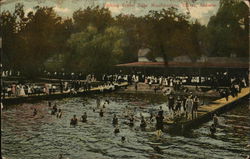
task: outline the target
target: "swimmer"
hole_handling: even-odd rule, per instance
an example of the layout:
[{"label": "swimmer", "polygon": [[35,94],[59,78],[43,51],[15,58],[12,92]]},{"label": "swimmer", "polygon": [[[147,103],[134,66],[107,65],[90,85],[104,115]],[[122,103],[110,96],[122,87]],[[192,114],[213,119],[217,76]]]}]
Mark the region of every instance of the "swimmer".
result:
[{"label": "swimmer", "polygon": [[122,142],[125,142],[125,138],[126,139],[123,135],[121,138]]},{"label": "swimmer", "polygon": [[100,118],[101,117],[105,116],[102,114],[104,114],[103,109],[100,109],[99,116],[100,114]]},{"label": "swimmer", "polygon": [[48,105],[50,108],[51,106],[51,102],[49,100]]},{"label": "swimmer", "polygon": [[213,119],[213,123],[215,126],[215,128],[218,124],[218,116],[215,114],[214,113]]},{"label": "swimmer", "polygon": [[57,114],[57,118],[61,118],[62,114],[62,113],[61,109],[59,109]]},{"label": "swimmer", "polygon": [[150,113],[150,122],[151,122],[155,121],[153,119],[154,115],[152,111]]},{"label": "swimmer", "polygon": [[158,113],[158,115],[163,116],[163,112],[162,107],[161,105]]},{"label": "swimmer", "polygon": [[59,154],[58,159],[63,159],[63,158],[62,154]]},{"label": "swimmer", "polygon": [[211,136],[212,134],[213,136],[216,132],[216,128],[214,124],[213,123],[210,127]]},{"label": "swimmer", "polygon": [[76,115],[74,115],[70,122],[70,125],[75,125],[73,126],[77,125],[77,120]]},{"label": "swimmer", "polygon": [[134,118],[132,114],[131,117],[129,119],[129,126],[132,126],[130,127],[134,126]]},{"label": "swimmer", "polygon": [[114,131],[115,134],[120,133],[120,131],[117,125]]},{"label": "swimmer", "polygon": [[57,107],[56,102],[52,109],[51,115],[55,115],[57,111]]},{"label": "swimmer", "polygon": [[81,121],[83,122],[87,122],[87,116],[86,112],[83,113],[85,114],[81,116]]},{"label": "swimmer", "polygon": [[112,123],[113,125],[117,125],[118,123],[118,117],[117,119],[116,115],[115,113],[113,119]]},{"label": "swimmer", "polygon": [[141,122],[140,127],[145,128],[147,125],[145,120],[143,116],[141,116]]},{"label": "swimmer", "polygon": [[34,107],[33,114],[33,116],[36,116],[37,115],[37,111]]}]

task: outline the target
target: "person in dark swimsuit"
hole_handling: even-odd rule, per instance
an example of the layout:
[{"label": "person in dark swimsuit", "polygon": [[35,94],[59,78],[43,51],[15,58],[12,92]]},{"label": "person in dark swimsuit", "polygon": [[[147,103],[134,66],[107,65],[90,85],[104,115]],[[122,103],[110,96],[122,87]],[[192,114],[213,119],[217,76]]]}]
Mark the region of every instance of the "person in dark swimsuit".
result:
[{"label": "person in dark swimsuit", "polygon": [[134,126],[134,118],[132,114],[131,117],[129,119],[129,126],[132,126],[130,127]]},{"label": "person in dark swimsuit", "polygon": [[77,125],[77,120],[76,115],[74,115],[70,122],[70,125],[74,125],[73,126]]},{"label": "person in dark swimsuit", "polygon": [[104,113],[102,109],[101,108],[99,113],[100,117],[103,117],[104,115]]},{"label": "person in dark swimsuit", "polygon": [[115,134],[120,133],[120,131],[117,125],[114,131]]},{"label": "person in dark swimsuit", "polygon": [[214,135],[216,132],[216,127],[213,123],[210,127],[210,131],[211,135]]},{"label": "person in dark swimsuit", "polygon": [[87,122],[87,116],[86,112],[83,113],[85,114],[81,116],[81,122]]},{"label": "person in dark swimsuit", "polygon": [[117,119],[116,115],[115,113],[112,121],[113,126],[114,125],[117,125],[118,123],[118,117]]},{"label": "person in dark swimsuit", "polygon": [[34,107],[33,114],[33,116],[36,116],[37,115],[37,111]]},{"label": "person in dark swimsuit", "polygon": [[146,120],[145,122],[144,116],[141,116],[141,121],[140,126],[141,128],[145,128],[147,125]]}]

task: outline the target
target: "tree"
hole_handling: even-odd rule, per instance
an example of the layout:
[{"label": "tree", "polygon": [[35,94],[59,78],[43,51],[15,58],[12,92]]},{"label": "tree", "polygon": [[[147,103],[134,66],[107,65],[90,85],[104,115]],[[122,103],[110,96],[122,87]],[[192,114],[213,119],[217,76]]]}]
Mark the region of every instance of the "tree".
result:
[{"label": "tree", "polygon": [[249,56],[248,53],[249,48],[248,33],[249,29],[248,22],[249,24],[248,13],[248,6],[244,2],[240,2],[231,0],[232,1],[220,0],[220,7],[216,15],[211,17],[207,27],[206,33],[206,37],[205,41],[207,42],[207,48],[210,56],[230,56],[231,54],[235,54],[240,57],[245,57]]},{"label": "tree", "polygon": [[72,70],[79,71],[87,73],[95,73],[100,74],[109,72],[112,67],[119,62],[120,58],[124,53],[125,42],[124,44],[125,32],[121,28],[115,27],[109,27],[105,29],[103,33],[98,31],[96,27],[89,25],[85,31],[78,33],[72,34],[68,42],[69,47],[71,48],[71,52],[66,56],[65,62],[66,66],[64,67]]},{"label": "tree", "polygon": [[140,29],[142,30],[140,37],[143,41],[143,43],[152,50],[150,57],[155,57],[159,56],[164,57],[165,61],[166,62],[172,58],[178,56],[183,55],[187,55],[194,58],[201,54],[198,48],[198,42],[196,38],[194,38],[196,32],[188,22],[189,17],[183,14],[179,14],[177,8],[170,8],[166,10],[164,9],[160,11],[150,11],[148,15],[144,16],[142,20],[143,22]]},{"label": "tree", "polygon": [[113,19],[109,10],[109,9],[102,7],[104,8],[101,8],[98,6],[94,7],[88,7],[85,9],[80,9],[74,12],[73,14],[74,26],[75,32],[78,32],[83,31],[90,25],[91,25],[97,28],[98,31],[103,31],[112,23]]},{"label": "tree", "polygon": [[63,32],[59,33],[61,25],[61,18],[54,12],[53,8],[49,7],[40,7],[36,6],[35,9],[35,13],[33,12],[28,13],[28,16],[24,27],[19,30],[18,35],[18,42],[16,45],[16,60],[15,62],[23,72],[30,76],[37,74],[39,69],[44,69],[44,62],[49,58],[53,56],[60,51],[61,44],[59,43],[63,41],[60,35]]}]

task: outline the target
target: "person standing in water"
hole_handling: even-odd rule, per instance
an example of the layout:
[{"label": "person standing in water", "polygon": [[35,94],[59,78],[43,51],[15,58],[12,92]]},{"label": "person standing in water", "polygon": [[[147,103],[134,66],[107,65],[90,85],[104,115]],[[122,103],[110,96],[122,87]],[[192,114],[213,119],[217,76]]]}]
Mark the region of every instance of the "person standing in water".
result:
[{"label": "person standing in water", "polygon": [[101,104],[100,98],[97,98],[96,102],[97,106],[98,109],[100,106],[100,102]]},{"label": "person standing in water", "polygon": [[52,109],[51,114],[51,115],[55,115],[57,112],[57,107],[56,103],[55,103]]},{"label": "person standing in water", "polygon": [[35,107],[33,111],[33,116],[36,116],[37,115],[37,111]]},{"label": "person standing in water", "polygon": [[129,119],[129,125],[130,127],[134,126],[134,116],[132,114],[131,117]]},{"label": "person standing in water", "polygon": [[74,125],[73,126],[77,125],[77,121],[78,123],[76,116],[77,115],[74,115],[70,122],[70,125]]},{"label": "person standing in water", "polygon": [[218,126],[218,116],[215,114],[214,113],[213,119],[213,123],[215,127]]},{"label": "person standing in water", "polygon": [[115,113],[112,121],[113,126],[114,125],[117,125],[118,123],[118,117],[117,119],[116,115]]},{"label": "person standing in water", "polygon": [[104,115],[103,109],[100,109],[99,115],[101,116],[99,117],[103,117]]},{"label": "person standing in water", "polygon": [[147,124],[144,118],[144,116],[141,116],[141,120],[140,127],[142,128],[146,128]]},{"label": "person standing in water", "polygon": [[115,134],[120,133],[119,127],[117,125],[114,131]]},{"label": "person standing in water", "polygon": [[210,131],[211,135],[214,135],[216,132],[216,127],[213,123],[210,127]]},{"label": "person standing in water", "polygon": [[57,113],[57,118],[61,118],[62,116],[62,112],[60,108]]},{"label": "person standing in water", "polygon": [[87,116],[86,112],[83,113],[85,114],[81,116],[81,122],[87,122]]}]

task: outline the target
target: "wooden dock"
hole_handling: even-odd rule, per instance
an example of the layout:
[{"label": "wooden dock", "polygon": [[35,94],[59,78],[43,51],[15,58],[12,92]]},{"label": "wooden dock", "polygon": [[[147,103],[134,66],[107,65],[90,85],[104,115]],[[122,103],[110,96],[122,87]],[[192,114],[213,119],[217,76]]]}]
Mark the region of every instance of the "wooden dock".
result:
[{"label": "wooden dock", "polygon": [[214,114],[215,113],[220,114],[231,108],[235,107],[237,102],[240,102],[241,99],[244,98],[248,97],[250,92],[249,87],[242,89],[238,96],[233,98],[234,97],[230,96],[227,102],[225,98],[222,98],[211,102],[211,104],[207,105],[200,106],[198,109],[198,117],[197,117],[193,119],[183,121],[175,122],[172,120],[165,120],[164,123],[169,126],[169,130],[171,131],[172,130],[175,132],[181,132],[185,130],[199,127],[202,124],[212,119]]},{"label": "wooden dock", "polygon": [[126,82],[125,82],[115,85],[115,89],[107,89],[103,87],[100,86],[91,88],[90,90],[84,91],[79,91],[75,93],[67,92],[64,91],[63,93],[59,92],[55,92],[50,94],[42,94],[38,95],[38,94],[29,95],[21,96],[17,96],[5,97],[3,100],[3,104],[5,105],[18,103],[25,102],[33,101],[38,100],[46,100],[62,98],[73,97],[78,97],[83,96],[89,94],[94,94],[105,93],[114,91],[118,90],[118,89],[123,87],[127,87],[128,83]]}]

